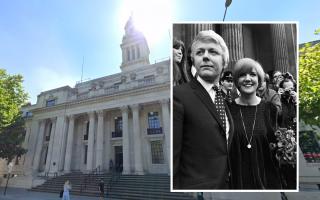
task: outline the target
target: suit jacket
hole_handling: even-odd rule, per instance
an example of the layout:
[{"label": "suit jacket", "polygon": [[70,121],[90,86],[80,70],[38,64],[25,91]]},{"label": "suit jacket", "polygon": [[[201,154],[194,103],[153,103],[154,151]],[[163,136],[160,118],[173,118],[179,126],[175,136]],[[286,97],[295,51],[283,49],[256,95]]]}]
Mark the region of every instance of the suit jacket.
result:
[{"label": "suit jacket", "polygon": [[230,162],[228,153],[232,142],[233,134],[233,124],[232,117],[226,103],[226,112],[230,126],[228,144],[227,146],[226,134],[222,126],[222,122],[219,117],[211,98],[205,89],[196,79],[192,79],[190,82],[177,86],[173,88],[173,189],[226,189],[230,188]]}]

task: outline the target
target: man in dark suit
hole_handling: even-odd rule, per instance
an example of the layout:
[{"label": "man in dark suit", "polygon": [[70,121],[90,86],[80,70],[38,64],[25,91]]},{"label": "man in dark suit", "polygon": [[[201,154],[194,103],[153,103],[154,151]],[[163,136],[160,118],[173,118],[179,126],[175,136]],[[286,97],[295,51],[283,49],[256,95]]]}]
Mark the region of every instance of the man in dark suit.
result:
[{"label": "man in dark suit", "polygon": [[231,188],[231,183],[230,162],[228,154],[233,135],[233,125],[232,118],[228,109],[224,102],[220,103],[220,98],[219,81],[220,76],[224,68],[228,65],[229,57],[229,53],[226,45],[223,39],[213,31],[201,31],[195,38],[191,46],[192,70],[194,77],[190,82],[177,86],[173,87],[173,189],[227,189]]}]

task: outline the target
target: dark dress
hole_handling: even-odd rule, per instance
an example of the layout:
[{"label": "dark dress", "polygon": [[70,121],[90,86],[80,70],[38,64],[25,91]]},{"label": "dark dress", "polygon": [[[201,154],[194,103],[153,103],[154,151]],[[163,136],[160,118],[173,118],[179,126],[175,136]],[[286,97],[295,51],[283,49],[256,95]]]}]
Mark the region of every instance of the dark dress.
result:
[{"label": "dark dress", "polygon": [[[268,144],[275,141],[274,131],[276,126],[276,121],[277,111],[276,107],[269,102],[262,101],[256,106],[245,106],[239,105],[233,102],[229,105],[230,111],[233,118],[235,134],[231,149],[232,175],[236,189],[280,189],[281,186],[276,162]],[[255,116],[256,108],[257,106],[257,110],[253,135],[252,134],[252,129]],[[251,147],[250,150],[247,146],[251,136],[252,135]],[[243,122],[246,127],[246,134],[244,130]],[[241,108],[243,119],[241,118],[240,109]]]}]

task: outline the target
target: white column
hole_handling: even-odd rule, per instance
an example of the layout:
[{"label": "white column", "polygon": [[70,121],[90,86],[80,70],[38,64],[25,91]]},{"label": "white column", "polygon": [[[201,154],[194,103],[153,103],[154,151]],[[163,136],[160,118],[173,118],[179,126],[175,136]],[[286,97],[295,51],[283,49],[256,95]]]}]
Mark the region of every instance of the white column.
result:
[{"label": "white column", "polygon": [[41,120],[39,121],[40,127],[39,132],[37,140],[37,143],[35,147],[35,153],[33,165],[33,170],[37,172],[39,170],[39,166],[40,162],[42,148],[44,139],[44,135],[46,122],[45,120]]},{"label": "white column", "polygon": [[[106,135],[105,142],[106,140],[105,145],[105,161],[107,170],[109,170],[109,162],[112,157],[111,152],[112,152],[111,137],[112,139],[111,134],[112,134],[111,131],[111,118],[110,114],[107,113],[106,116],[106,123],[105,128],[106,132],[105,137]],[[113,160],[114,165],[115,164],[115,160]]]},{"label": "white column", "polygon": [[56,118],[52,118],[51,120],[52,126],[50,134],[49,145],[47,155],[45,170],[45,172],[49,172],[51,163],[52,152],[53,150],[54,136],[56,124]]},{"label": "white column", "polygon": [[51,157],[50,172],[55,173],[53,172],[58,172],[59,167],[59,165],[61,169],[61,159],[63,146],[62,142],[63,143],[64,136],[66,129],[66,116],[58,116],[56,121],[55,126],[53,138],[53,145]]},{"label": "white column", "polygon": [[162,111],[162,112],[163,130],[165,138],[165,148],[164,148],[166,160],[167,160],[169,172],[170,172],[170,137],[170,122],[169,105],[169,100],[167,99],[161,101]]},{"label": "white column", "polygon": [[131,169],[130,165],[129,148],[129,138],[128,121],[128,106],[123,106],[122,108],[121,106],[123,124],[122,137],[123,158],[123,174],[130,174],[130,169]]},{"label": "white column", "polygon": [[71,115],[67,118],[69,118],[68,130],[67,137],[67,143],[65,156],[64,171],[66,172],[70,172],[71,167],[72,151],[73,144],[74,132],[74,115]]},{"label": "white column", "polygon": [[133,104],[135,105],[131,105],[132,112],[133,118],[133,129],[134,147],[134,162],[135,174],[139,174],[142,175],[143,173],[142,153],[141,150],[141,138],[140,129],[139,110],[139,105],[137,104]]},{"label": "white column", "polygon": [[32,174],[32,167],[34,158],[35,148],[39,131],[40,121],[34,120],[31,123],[31,127],[29,131],[30,131],[29,136],[30,134],[29,139],[27,142],[27,148],[28,150],[25,156],[25,161],[24,166],[25,174],[29,175]]},{"label": "white column", "polygon": [[98,116],[97,133],[97,137],[96,154],[96,167],[99,167],[100,165],[100,170],[104,169],[103,168],[103,143],[104,139],[103,135],[104,131],[103,129],[104,125],[104,114],[103,110],[99,110],[101,111],[97,111]]},{"label": "white column", "polygon": [[94,111],[88,113],[89,117],[89,129],[88,144],[87,161],[87,170],[89,171],[93,169],[93,164],[94,146],[94,131],[95,115]]}]

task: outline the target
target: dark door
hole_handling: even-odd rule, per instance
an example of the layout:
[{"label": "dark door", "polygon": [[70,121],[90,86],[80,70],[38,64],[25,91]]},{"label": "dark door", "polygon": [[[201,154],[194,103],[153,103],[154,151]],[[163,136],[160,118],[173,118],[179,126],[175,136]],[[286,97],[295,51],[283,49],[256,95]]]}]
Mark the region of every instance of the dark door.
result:
[{"label": "dark door", "polygon": [[116,169],[118,172],[122,172],[123,166],[123,150],[122,146],[115,146],[115,165]]}]

